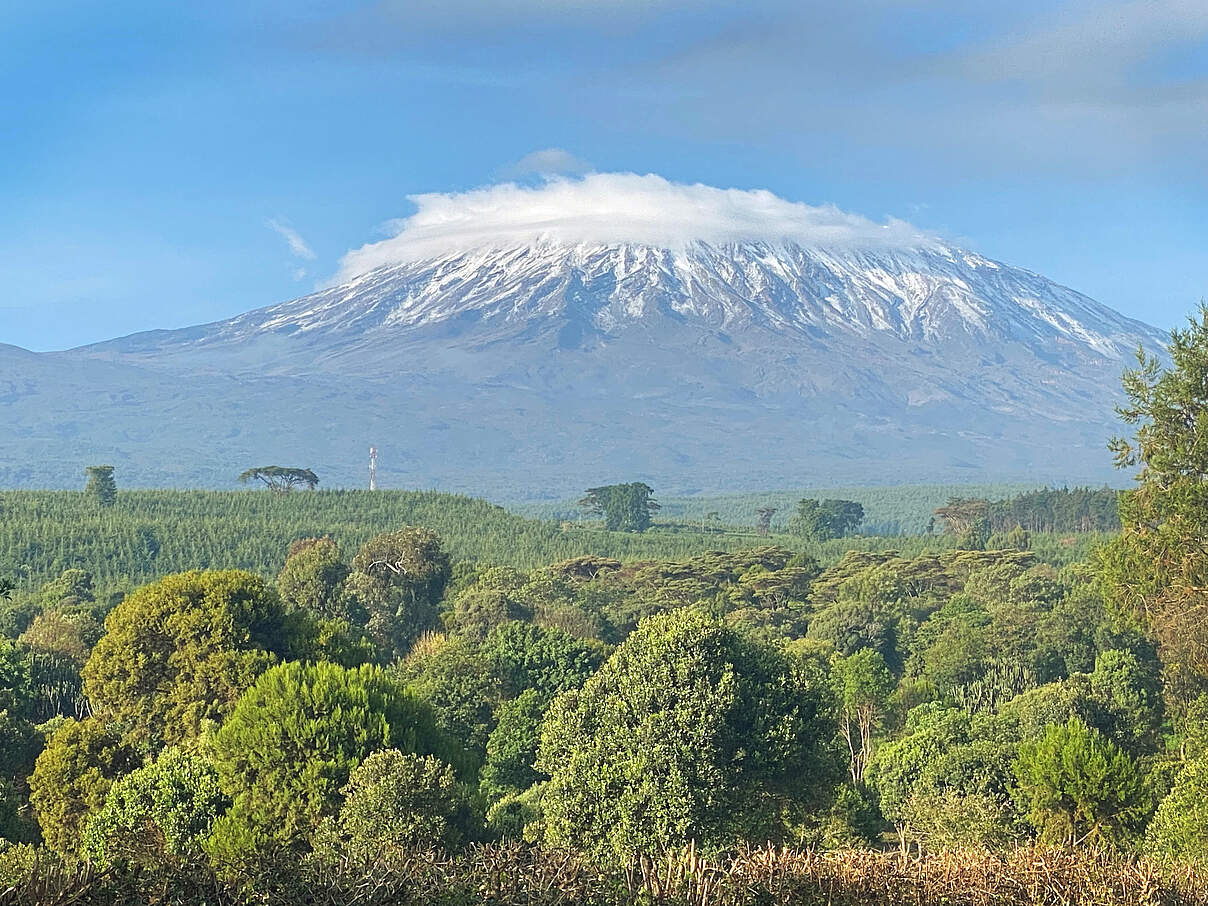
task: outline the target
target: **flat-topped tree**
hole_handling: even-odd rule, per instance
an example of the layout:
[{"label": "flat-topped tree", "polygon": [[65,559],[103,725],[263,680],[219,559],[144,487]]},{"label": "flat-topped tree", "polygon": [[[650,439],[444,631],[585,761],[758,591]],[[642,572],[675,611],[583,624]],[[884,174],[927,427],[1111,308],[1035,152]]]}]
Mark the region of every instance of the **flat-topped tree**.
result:
[{"label": "flat-topped tree", "polygon": [[312,471],[308,469],[291,468],[274,466],[250,468],[239,476],[240,483],[246,483],[251,480],[257,480],[263,482],[268,488],[278,493],[284,493],[292,490],[296,487],[303,486],[313,491],[319,482],[318,476]]}]

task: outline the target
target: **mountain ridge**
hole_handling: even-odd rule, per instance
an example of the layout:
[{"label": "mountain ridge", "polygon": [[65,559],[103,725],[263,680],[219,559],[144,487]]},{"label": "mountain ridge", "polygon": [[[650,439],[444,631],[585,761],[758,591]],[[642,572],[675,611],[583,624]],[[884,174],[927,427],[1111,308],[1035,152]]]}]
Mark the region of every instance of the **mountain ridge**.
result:
[{"label": "mountain ridge", "polygon": [[[1066,480],[1101,480],[1111,469],[1103,444],[1111,432],[1120,374],[1135,347],[1160,348],[1161,333],[1036,274],[950,246],[826,249],[783,242],[687,243],[673,248],[627,243],[550,243],[480,248],[378,267],[337,286],[208,325],[138,334],[55,354],[64,367],[119,366],[142,374],[139,403],[152,420],[198,397],[209,441],[188,440],[213,463],[193,473],[204,483],[271,457],[323,468],[332,483],[359,484],[361,451],[371,443],[394,454],[383,474],[413,487],[432,484],[472,492],[512,484],[517,494],[575,489],[605,478],[642,477],[664,487],[769,487],[866,479],[896,462],[904,480],[980,480],[1052,473],[1052,450],[1062,448]],[[135,482],[154,480],[145,463],[152,450],[165,457],[173,436],[139,438],[129,430],[124,455],[138,466]],[[95,445],[99,427],[77,427],[78,443]],[[33,449],[38,428],[22,423]],[[42,396],[54,410],[54,387]]]}]

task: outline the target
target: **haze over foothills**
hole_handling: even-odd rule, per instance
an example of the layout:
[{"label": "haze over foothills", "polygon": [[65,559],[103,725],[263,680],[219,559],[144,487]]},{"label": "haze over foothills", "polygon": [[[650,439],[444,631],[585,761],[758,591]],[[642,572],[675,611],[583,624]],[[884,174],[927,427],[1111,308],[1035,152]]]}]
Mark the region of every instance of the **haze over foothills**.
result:
[{"label": "haze over foothills", "polygon": [[[436,6],[386,1],[353,3],[10,3],[0,17],[0,101],[8,128],[0,148],[0,340],[34,350],[64,349],[145,330],[207,323],[306,294],[373,264],[499,237],[576,236],[655,243],[712,238],[934,239],[1045,275],[1135,319],[1168,329],[1204,295],[1208,257],[1202,238],[1208,197],[1208,85],[1204,51],[1208,8],[1196,0],[990,4],[861,0],[840,5],[762,0],[742,5],[669,0],[553,3],[461,0]],[[543,185],[547,219],[515,221],[516,194]],[[649,211],[634,210],[634,186],[655,190]],[[585,205],[601,218],[592,225],[577,216]]]}]

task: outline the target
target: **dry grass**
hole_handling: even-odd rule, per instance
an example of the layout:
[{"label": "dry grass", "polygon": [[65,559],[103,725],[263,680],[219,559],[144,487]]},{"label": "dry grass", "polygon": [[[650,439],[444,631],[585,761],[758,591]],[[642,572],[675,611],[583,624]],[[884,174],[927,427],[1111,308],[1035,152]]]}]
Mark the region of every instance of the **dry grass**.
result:
[{"label": "dry grass", "polygon": [[407,906],[493,904],[497,906],[629,906],[633,904],[674,904],[678,906],[999,906],[1208,906],[1208,878],[1189,869],[1163,870],[1154,864],[1098,854],[1022,849],[1004,854],[945,852],[914,859],[874,852],[821,853],[770,848],[748,850],[722,859],[708,860],[691,850],[662,858],[637,860],[623,872],[604,872],[571,854],[513,845],[475,847],[459,855],[416,854],[371,867],[345,862],[314,867],[284,866],[241,884],[221,883],[205,870],[164,875],[99,873],[89,869],[41,866],[27,882],[0,893],[0,903],[16,906],[174,904],[189,906],[259,903],[268,906]]}]

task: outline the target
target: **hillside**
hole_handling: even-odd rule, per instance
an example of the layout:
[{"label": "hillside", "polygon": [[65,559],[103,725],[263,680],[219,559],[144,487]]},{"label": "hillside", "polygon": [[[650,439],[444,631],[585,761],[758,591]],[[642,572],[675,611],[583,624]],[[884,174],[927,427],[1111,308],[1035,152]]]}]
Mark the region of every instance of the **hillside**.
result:
[{"label": "hillside", "polygon": [[[447,242],[407,233],[349,256],[337,284],[298,299],[204,326],[147,332],[65,352],[40,355],[0,348],[0,409],[9,428],[0,438],[0,486],[75,488],[84,465],[110,461],[126,487],[191,486],[226,488],[248,466],[273,463],[314,469],[327,487],[364,487],[368,446],[379,448],[381,486],[430,487],[506,500],[559,499],[591,484],[640,478],[670,494],[716,493],[774,487],[883,483],[1103,483],[1113,471],[1103,446],[1114,431],[1120,377],[1138,346],[1160,351],[1163,335],[1044,277],[908,230],[862,223],[856,236],[768,237],[755,209],[749,234],[662,242],[643,236],[638,211],[650,188],[640,178],[630,200],[635,210],[596,217],[575,236],[455,236]],[[538,216],[539,191],[507,216]],[[716,204],[755,204],[728,195]]]}]

